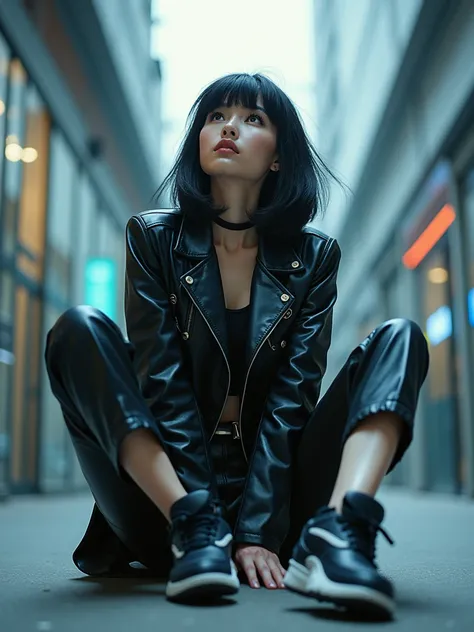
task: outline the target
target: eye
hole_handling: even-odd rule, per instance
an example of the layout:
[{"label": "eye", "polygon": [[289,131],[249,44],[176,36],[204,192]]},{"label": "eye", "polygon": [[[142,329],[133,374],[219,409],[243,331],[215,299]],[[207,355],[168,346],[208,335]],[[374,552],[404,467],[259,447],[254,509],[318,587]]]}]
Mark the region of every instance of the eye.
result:
[{"label": "eye", "polygon": [[263,117],[255,113],[253,113],[249,115],[248,120],[250,120],[250,122],[258,122],[263,125],[264,123]]},{"label": "eye", "polygon": [[209,116],[209,121],[213,121],[218,120],[220,119],[218,117],[224,118],[224,116],[221,112],[215,111],[217,112],[212,112]]}]

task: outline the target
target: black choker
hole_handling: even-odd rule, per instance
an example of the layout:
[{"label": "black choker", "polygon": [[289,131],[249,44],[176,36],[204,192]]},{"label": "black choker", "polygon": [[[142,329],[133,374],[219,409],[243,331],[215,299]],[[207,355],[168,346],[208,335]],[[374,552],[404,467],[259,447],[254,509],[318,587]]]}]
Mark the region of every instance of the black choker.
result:
[{"label": "black choker", "polygon": [[212,219],[215,223],[224,228],[231,230],[245,230],[250,228],[254,226],[253,222],[250,221],[238,223],[227,222],[219,216]]}]

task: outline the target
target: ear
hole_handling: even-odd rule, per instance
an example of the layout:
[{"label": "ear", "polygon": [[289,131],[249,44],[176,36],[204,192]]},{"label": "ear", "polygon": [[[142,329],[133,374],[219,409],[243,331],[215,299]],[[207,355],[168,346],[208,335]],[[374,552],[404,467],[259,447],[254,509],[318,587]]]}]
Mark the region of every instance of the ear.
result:
[{"label": "ear", "polygon": [[279,170],[279,164],[278,160],[275,160],[270,167],[270,170],[275,171],[273,172],[278,172]]}]

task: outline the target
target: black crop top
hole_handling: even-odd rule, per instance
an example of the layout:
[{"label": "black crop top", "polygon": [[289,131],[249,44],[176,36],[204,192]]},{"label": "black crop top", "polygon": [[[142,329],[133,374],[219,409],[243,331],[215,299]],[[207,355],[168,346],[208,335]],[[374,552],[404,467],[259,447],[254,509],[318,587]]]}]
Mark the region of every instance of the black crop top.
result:
[{"label": "black crop top", "polygon": [[244,387],[245,371],[245,356],[247,344],[249,326],[250,306],[243,308],[234,310],[226,309],[227,331],[228,340],[229,360],[231,380],[229,395],[241,395]]}]

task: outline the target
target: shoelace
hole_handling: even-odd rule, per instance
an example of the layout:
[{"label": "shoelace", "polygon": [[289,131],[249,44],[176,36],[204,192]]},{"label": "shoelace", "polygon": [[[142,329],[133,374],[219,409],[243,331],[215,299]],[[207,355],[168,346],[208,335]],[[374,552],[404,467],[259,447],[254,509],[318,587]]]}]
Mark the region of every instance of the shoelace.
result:
[{"label": "shoelace", "polygon": [[338,520],[347,536],[352,547],[359,551],[375,566],[376,550],[376,536],[379,531],[390,545],[394,546],[394,541],[385,529],[379,523],[369,518],[360,516],[357,512],[355,508],[348,503],[347,504],[349,511],[342,516],[338,516]]},{"label": "shoelace", "polygon": [[173,528],[179,530],[182,547],[186,550],[202,548],[208,546],[215,540],[218,530],[220,514],[216,505],[212,513],[208,510],[200,512],[191,516],[180,516],[174,520]]}]

